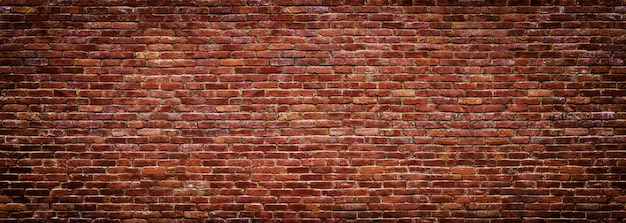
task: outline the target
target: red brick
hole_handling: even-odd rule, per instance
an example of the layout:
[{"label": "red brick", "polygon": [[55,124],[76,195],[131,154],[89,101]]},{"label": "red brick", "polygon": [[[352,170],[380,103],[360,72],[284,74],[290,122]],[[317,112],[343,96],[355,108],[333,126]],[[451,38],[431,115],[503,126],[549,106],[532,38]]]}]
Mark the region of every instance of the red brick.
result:
[{"label": "red brick", "polygon": [[450,171],[454,174],[461,174],[463,175],[474,174],[476,173],[476,169],[471,167],[455,167]]},{"label": "red brick", "polygon": [[244,65],[244,60],[242,59],[224,59],[220,60],[220,65],[223,66],[240,66]]},{"label": "red brick", "polygon": [[384,171],[383,167],[369,166],[365,167],[361,167],[359,170],[359,173],[364,174],[369,174],[382,173]]},{"label": "red brick", "polygon": [[262,221],[311,222],[331,221],[438,222],[515,222],[521,220],[543,222],[560,218],[618,222],[625,216],[617,213],[626,201],[619,193],[625,184],[620,181],[626,127],[623,38],[623,5],[618,0],[486,0],[351,0],[271,1],[267,0],[127,1],[52,0],[6,1],[0,9],[2,38],[0,66],[0,173],[0,218],[37,221],[92,222],[239,222]]}]

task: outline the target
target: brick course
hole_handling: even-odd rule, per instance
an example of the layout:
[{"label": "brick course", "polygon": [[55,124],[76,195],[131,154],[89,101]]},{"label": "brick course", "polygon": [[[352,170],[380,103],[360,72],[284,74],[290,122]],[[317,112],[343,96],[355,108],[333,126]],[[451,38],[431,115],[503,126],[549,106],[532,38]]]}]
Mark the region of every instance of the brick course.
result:
[{"label": "brick course", "polygon": [[148,0],[0,0],[0,222],[118,222],[122,223],[209,222],[622,222],[626,216],[626,24],[624,0]]}]

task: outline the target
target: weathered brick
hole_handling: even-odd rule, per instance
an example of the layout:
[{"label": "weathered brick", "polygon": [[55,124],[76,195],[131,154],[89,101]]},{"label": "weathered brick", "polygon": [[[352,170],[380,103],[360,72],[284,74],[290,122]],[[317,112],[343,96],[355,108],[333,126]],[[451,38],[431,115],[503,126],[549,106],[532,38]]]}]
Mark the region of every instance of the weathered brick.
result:
[{"label": "weathered brick", "polygon": [[623,221],[623,149],[626,139],[624,36],[624,1],[614,0],[314,0],[298,1],[276,0],[170,0],[138,1],[0,0],[2,41],[0,55],[0,221],[119,222],[374,222],[521,222],[540,222],[565,220],[616,222]]}]

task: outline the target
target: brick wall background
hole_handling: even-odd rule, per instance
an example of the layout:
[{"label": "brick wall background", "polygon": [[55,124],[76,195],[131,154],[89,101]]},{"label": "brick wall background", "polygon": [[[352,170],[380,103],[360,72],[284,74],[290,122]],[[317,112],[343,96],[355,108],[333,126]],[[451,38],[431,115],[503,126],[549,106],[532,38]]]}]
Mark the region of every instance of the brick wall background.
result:
[{"label": "brick wall background", "polygon": [[2,222],[264,222],[376,221],[385,222],[620,222],[626,217],[626,67],[626,4],[620,0],[335,0],[0,0],[0,216]]}]

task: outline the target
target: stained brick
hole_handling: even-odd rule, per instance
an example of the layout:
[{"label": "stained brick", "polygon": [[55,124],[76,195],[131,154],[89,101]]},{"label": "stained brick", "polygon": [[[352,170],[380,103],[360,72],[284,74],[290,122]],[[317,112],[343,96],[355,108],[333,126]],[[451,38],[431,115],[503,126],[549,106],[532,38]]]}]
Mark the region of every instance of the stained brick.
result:
[{"label": "stained brick", "polygon": [[562,220],[616,222],[624,220],[623,178],[626,136],[625,75],[623,26],[624,1],[614,0],[314,0],[298,1],[276,0],[168,0],[138,1],[0,0],[0,29],[2,36],[0,71],[0,221],[15,222],[353,222],[546,222]]}]

